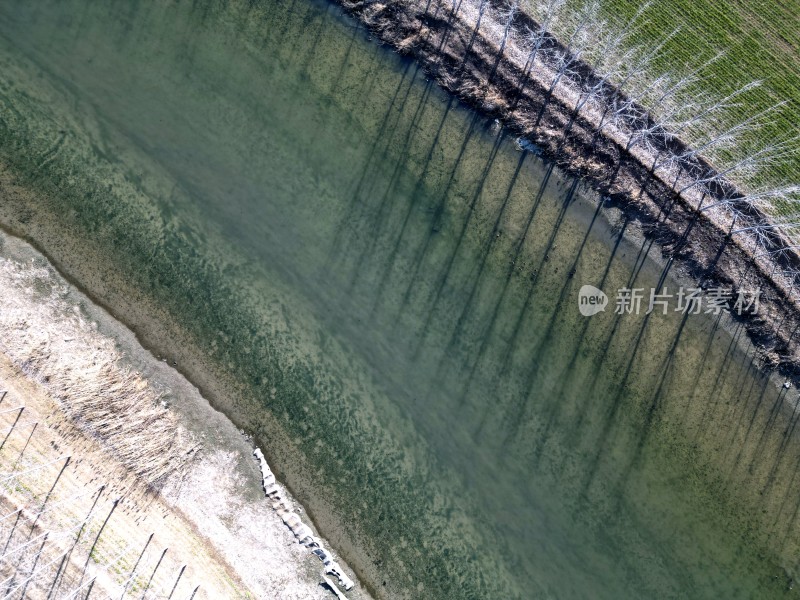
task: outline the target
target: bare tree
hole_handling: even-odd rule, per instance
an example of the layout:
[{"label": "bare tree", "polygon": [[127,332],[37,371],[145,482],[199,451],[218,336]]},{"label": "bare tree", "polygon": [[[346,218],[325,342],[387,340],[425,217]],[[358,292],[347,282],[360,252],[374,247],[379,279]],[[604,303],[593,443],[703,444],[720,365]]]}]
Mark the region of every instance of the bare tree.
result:
[{"label": "bare tree", "polygon": [[[660,168],[670,163],[685,163],[703,155],[708,155],[709,150],[732,147],[740,141],[742,135],[753,130],[760,120],[769,113],[786,103],[779,103],[771,107],[735,124],[723,131],[714,135],[702,145],[691,147],[680,154],[668,153],[661,160],[662,153],[658,156],[653,166],[653,170]],[[676,135],[680,133],[681,127],[672,130]]]},{"label": "bare tree", "polygon": [[652,62],[662,50],[665,42],[663,42],[647,52],[638,56],[637,60],[625,65],[621,63],[626,73],[620,81],[615,82],[616,88],[611,95],[611,98],[605,101],[591,144],[592,148],[596,149],[597,143],[607,125],[612,125],[619,129],[626,129],[630,124],[646,117],[648,113],[638,103],[649,93],[664,86],[677,92],[678,86],[669,84],[673,77],[665,73],[661,75],[636,94],[626,94],[625,91],[629,85],[642,75],[650,70]]},{"label": "bare tree", "polygon": [[511,0],[511,4],[508,4],[505,10],[501,10],[499,15],[504,25],[502,38],[497,52],[495,61],[490,72],[487,82],[487,89],[493,82],[496,72],[503,57],[510,33],[514,24],[514,20],[519,10],[519,0]]},{"label": "bare tree", "polygon": [[782,205],[798,205],[800,201],[797,197],[800,192],[800,185],[787,185],[782,187],[765,189],[743,195],[731,196],[725,196],[712,203],[701,208],[703,212],[719,206],[724,206],[735,209],[744,205],[754,206],[758,206],[762,205],[766,208],[771,208]]},{"label": "bare tree", "polygon": [[541,23],[538,29],[534,31],[528,30],[527,35],[527,41],[530,47],[527,56],[525,65],[523,66],[522,75],[515,97],[510,106],[511,110],[515,109],[525,92],[530,79],[531,73],[549,36],[548,30],[559,12],[565,4],[566,0],[549,0],[545,6],[545,13]]},{"label": "bare tree", "polygon": [[[602,61],[606,64],[601,76],[590,79],[588,83],[582,87],[578,100],[574,107],[564,131],[564,139],[567,136],[579,114],[587,104],[597,102],[605,105],[603,116],[608,108],[607,95],[613,92],[612,81],[622,77],[626,70],[626,65],[632,62],[638,51],[634,48],[630,48],[619,55],[618,51],[627,43],[627,37],[635,20],[631,20],[624,29],[608,33],[605,37],[606,41],[601,46],[600,51],[601,57],[607,57]],[[601,25],[601,29],[606,25]]]},{"label": "bare tree", "polygon": [[464,70],[466,67],[476,39],[478,35],[484,16],[489,7],[489,0],[479,0],[478,11],[478,15],[469,41],[464,52],[461,64],[457,71],[456,79],[460,81]]},{"label": "bare tree", "polygon": [[740,228],[731,231],[731,235],[736,235],[741,233],[750,232],[761,234],[772,231],[787,230],[793,230],[800,229],[800,220],[789,217],[776,217],[767,221],[765,220]]},{"label": "bare tree", "polygon": [[701,127],[703,132],[707,134],[710,125],[717,121],[716,117],[721,113],[737,106],[740,98],[745,94],[757,88],[761,85],[761,81],[753,81],[738,88],[733,92],[723,98],[710,101],[704,108],[682,123],[674,128],[675,135],[686,135],[695,127]]},{"label": "bare tree", "polygon": [[696,178],[677,191],[678,196],[699,185],[705,185],[714,184],[721,185],[727,182],[731,176],[737,173],[750,174],[766,165],[773,164],[793,151],[788,140],[768,145],[757,151],[750,152],[729,166],[720,170],[712,169],[704,176]]},{"label": "bare tree", "polygon": [[591,26],[597,18],[598,7],[596,3],[592,3],[583,10],[567,46],[564,50],[554,50],[553,55],[555,62],[549,65],[552,70],[552,76],[535,121],[534,126],[538,126],[551,99],[555,90],[564,77],[577,78],[578,74],[575,68],[580,62],[586,47],[591,41]]}]

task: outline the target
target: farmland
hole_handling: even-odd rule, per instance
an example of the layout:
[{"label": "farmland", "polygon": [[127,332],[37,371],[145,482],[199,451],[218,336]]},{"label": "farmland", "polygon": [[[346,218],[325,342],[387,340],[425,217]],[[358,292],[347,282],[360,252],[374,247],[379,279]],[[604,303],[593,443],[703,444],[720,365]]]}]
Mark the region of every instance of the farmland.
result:
[{"label": "farmland", "polygon": [[[728,116],[734,121],[765,110],[778,102],[786,102],[745,143],[757,146],[771,140],[797,136],[800,132],[800,35],[798,31],[800,4],[797,0],[763,0],[755,2],[744,0],[728,0],[722,3],[709,0],[663,0],[651,4],[632,38],[634,42],[649,46],[657,44],[680,25],[680,32],[666,43],[661,54],[654,64],[655,71],[688,70],[698,67],[721,51],[725,54],[702,71],[698,91],[724,96],[751,81],[761,80],[763,85],[747,94]],[[764,175],[773,184],[796,182],[800,177],[800,153],[796,151],[766,169]],[[602,0],[601,9],[608,19],[624,20],[633,16],[642,4],[634,0]]]}]

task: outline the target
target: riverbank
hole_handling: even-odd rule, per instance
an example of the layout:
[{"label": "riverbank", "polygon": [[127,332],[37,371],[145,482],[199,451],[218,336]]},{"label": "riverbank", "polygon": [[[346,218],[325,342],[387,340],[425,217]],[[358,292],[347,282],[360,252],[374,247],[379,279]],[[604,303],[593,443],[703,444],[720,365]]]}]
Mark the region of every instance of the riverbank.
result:
[{"label": "riverbank", "polygon": [[381,598],[651,597],[775,592],[782,566],[794,574],[794,547],[775,549],[785,531],[794,537],[795,444],[781,438],[783,418],[769,412],[776,386],[749,368],[749,358],[701,316],[682,324],[678,315],[581,317],[575,301],[580,285],[654,287],[661,269],[646,258],[649,247],[607,225],[595,195],[530,153],[517,152],[513,139],[442,92],[410,61],[377,47],[334,7],[323,3],[175,2],[132,12],[124,1],[111,7],[73,0],[32,5],[22,2],[2,8],[2,100],[9,108],[0,124],[0,151],[4,163],[0,222],[39,246],[57,268],[132,329],[147,347],[179,370],[240,427],[256,436],[272,468],[304,505],[332,545]]},{"label": "riverbank", "polygon": [[[519,137],[524,147],[555,162],[562,170],[586,181],[601,195],[605,204],[623,209],[627,227],[635,228],[660,246],[665,258],[680,265],[704,290],[723,287],[736,293],[760,290],[760,310],[755,314],[737,315],[759,351],[764,368],[773,369],[800,385],[800,348],[794,334],[800,324],[800,303],[796,291],[800,262],[795,246],[757,205],[746,202],[723,202],[712,208],[719,200],[743,195],[724,176],[710,186],[694,186],[693,180],[715,173],[713,166],[676,137],[651,136],[646,143],[631,142],[638,134],[634,126],[646,130],[654,125],[652,119],[610,122],[604,105],[620,106],[630,99],[608,84],[596,100],[587,101],[586,93],[568,77],[557,76],[557,66],[541,58],[548,50],[566,51],[566,46],[548,34],[541,39],[538,62],[530,63],[531,49],[520,42],[541,26],[521,10],[508,25],[508,5],[498,0],[480,3],[474,0],[390,3],[342,0],[338,2],[384,43],[420,62],[428,77],[481,114],[498,120],[511,136]],[[568,66],[591,86],[601,80],[584,61],[576,60]],[[677,165],[663,158],[670,153],[676,156],[689,153],[690,158]],[[632,100],[633,114],[646,114]],[[753,231],[730,232],[752,226]]]},{"label": "riverbank", "polygon": [[[299,599],[334,597],[323,585],[323,563],[301,544],[264,494],[260,466],[252,457],[252,443],[222,415],[211,408],[194,387],[172,369],[140,347],[131,333],[63,280],[41,255],[19,240],[3,234],[0,238],[0,285],[3,308],[0,314],[0,387],[4,392],[0,411],[4,439],[0,452],[0,470],[5,474],[0,491],[5,547],[2,575],[12,590],[24,586],[29,597],[75,593],[117,596],[125,592],[175,598],[272,598]],[[302,509],[279,485],[283,505],[297,523],[305,522]],[[368,598],[364,592],[355,588],[349,598]]]}]

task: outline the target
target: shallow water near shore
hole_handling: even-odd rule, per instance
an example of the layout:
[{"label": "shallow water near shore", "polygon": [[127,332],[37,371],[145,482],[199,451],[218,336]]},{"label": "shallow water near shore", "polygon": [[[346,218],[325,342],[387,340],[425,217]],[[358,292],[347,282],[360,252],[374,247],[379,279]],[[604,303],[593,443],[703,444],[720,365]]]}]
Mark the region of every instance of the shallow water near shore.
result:
[{"label": "shallow water near shore", "polygon": [[[34,197],[1,200],[4,225],[31,238],[73,278],[123,320],[138,305],[159,305],[146,331],[140,317],[127,319],[153,351],[187,358],[185,367],[237,382],[236,394],[213,396],[217,406],[256,433],[281,476],[377,597],[498,598],[782,597],[793,593],[798,508],[793,403],[797,396],[753,368],[748,344],[733,324],[702,315],[614,315],[614,293],[622,287],[675,289],[689,280],[647,257],[651,243],[621,235],[629,229],[616,211],[599,211],[591,194],[434,88],[414,65],[379,47],[332,5],[304,0],[226,5],[201,1],[163,5],[129,2],[103,6],[74,0],[0,5],[1,157]],[[603,289],[612,299],[605,311],[587,319],[578,312],[577,292],[584,283]],[[186,339],[154,333],[172,323]]]}]

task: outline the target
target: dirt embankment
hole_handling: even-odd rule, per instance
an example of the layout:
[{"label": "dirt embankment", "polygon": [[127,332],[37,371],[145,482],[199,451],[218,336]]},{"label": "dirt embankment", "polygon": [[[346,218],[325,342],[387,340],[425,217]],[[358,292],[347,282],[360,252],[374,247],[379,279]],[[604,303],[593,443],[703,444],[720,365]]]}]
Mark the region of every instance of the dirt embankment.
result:
[{"label": "dirt embankment", "polygon": [[[665,153],[684,154],[688,147],[678,138],[652,137],[647,144],[629,143],[637,128],[645,129],[653,124],[648,117],[613,125],[604,119],[603,104],[627,100],[620,90],[606,87],[601,99],[581,104],[581,90],[565,76],[551,91],[555,68],[545,62],[525,70],[529,52],[517,44],[526,31],[537,31],[539,25],[526,14],[517,14],[504,47],[502,42],[504,30],[498,15],[503,6],[500,0],[491,0],[482,16],[475,0],[450,3],[432,0],[427,3],[385,2],[378,0],[338,0],[343,7],[383,42],[418,61],[433,80],[479,112],[502,123],[506,131],[530,144],[528,148],[555,162],[568,173],[581,177],[599,192],[605,203],[623,208],[629,222],[659,244],[666,257],[683,265],[704,289],[718,287],[761,292],[758,313],[739,316],[766,365],[800,382],[800,353],[794,335],[800,323],[800,314],[794,291],[794,273],[800,272],[800,259],[777,229],[761,228],[757,233],[730,235],[734,227],[768,223],[768,218],[757,208],[742,202],[736,206],[738,217],[726,206],[700,211],[696,207],[714,205],[716,197],[738,197],[734,185],[724,181],[713,186],[691,186],[692,181],[714,174],[712,165],[693,155],[676,166],[651,168]],[[597,77],[588,65],[579,61],[570,66],[590,88]],[[545,50],[565,49],[557,40],[547,35],[542,45]],[[699,191],[710,188],[704,197]]]}]

